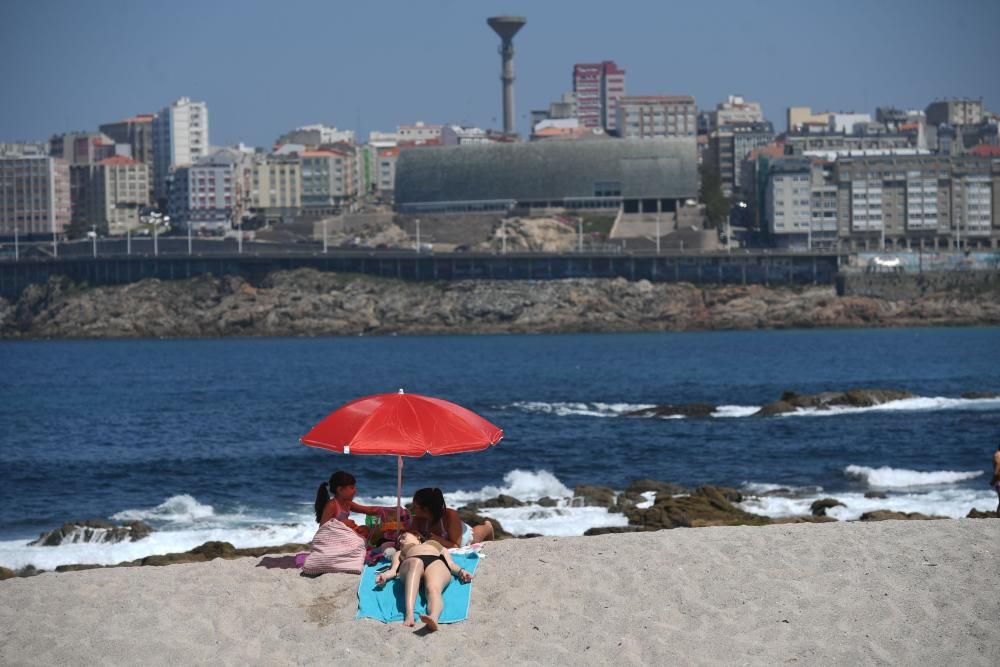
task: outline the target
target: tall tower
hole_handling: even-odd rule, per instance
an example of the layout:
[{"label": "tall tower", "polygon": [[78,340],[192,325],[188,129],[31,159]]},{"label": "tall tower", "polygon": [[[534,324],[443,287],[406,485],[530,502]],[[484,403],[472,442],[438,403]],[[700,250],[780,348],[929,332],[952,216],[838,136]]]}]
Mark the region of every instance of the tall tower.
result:
[{"label": "tall tower", "polygon": [[515,34],[525,25],[526,21],[525,17],[511,16],[498,16],[487,19],[487,23],[501,39],[501,45],[500,50],[502,66],[501,76],[502,86],[503,112],[504,133],[508,135],[514,134],[514,116],[513,83],[514,79],[513,60],[514,50],[512,40]]}]

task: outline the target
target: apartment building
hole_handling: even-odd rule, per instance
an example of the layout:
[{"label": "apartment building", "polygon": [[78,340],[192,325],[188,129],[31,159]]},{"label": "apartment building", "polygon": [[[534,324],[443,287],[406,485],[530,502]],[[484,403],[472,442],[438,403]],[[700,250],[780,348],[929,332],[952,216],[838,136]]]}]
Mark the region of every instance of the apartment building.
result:
[{"label": "apartment building", "polygon": [[754,148],[770,144],[774,139],[773,125],[769,122],[754,122],[725,125],[719,127],[709,135],[705,159],[709,167],[717,171],[719,175],[723,192],[728,197],[740,192],[742,185],[742,162]]},{"label": "apartment building", "polygon": [[314,150],[325,144],[345,143],[354,144],[356,139],[353,130],[342,130],[321,124],[312,124],[297,128],[286,133],[274,141],[277,146],[288,144],[297,144],[302,145],[309,149]]},{"label": "apartment building", "polygon": [[154,194],[158,200],[164,200],[168,196],[172,170],[178,167],[191,165],[209,153],[209,126],[207,105],[203,102],[194,102],[186,97],[182,97],[160,111],[153,120]]},{"label": "apartment building", "polygon": [[953,126],[978,125],[986,119],[986,114],[982,100],[967,99],[938,100],[928,105],[925,111],[928,124],[936,126],[943,124]]},{"label": "apartment building", "polygon": [[623,96],[618,101],[616,125],[620,136],[627,139],[639,139],[684,136],[695,136],[697,131],[697,109],[694,98],[690,96]]},{"label": "apartment building", "polygon": [[837,214],[838,202],[837,195],[838,189],[832,177],[832,163],[803,157],[779,157],[770,159],[765,189],[764,206],[764,217],[768,234],[775,246],[780,248],[810,250],[836,247],[838,233]]},{"label": "apartment building", "polygon": [[11,239],[16,235],[22,238],[61,236],[70,223],[71,216],[69,166],[65,160],[43,155],[10,155],[0,158],[0,236]]},{"label": "apartment building", "polygon": [[73,173],[85,173],[88,180],[85,199],[86,214],[82,222],[83,226],[93,225],[103,234],[114,236],[123,235],[129,230],[139,226],[141,210],[150,205],[150,175],[148,165],[124,156],[115,156],[103,160],[92,166],[80,165],[72,167]]},{"label": "apartment building", "polygon": [[765,120],[760,103],[745,100],[742,95],[729,95],[726,101],[717,104],[715,110],[706,112],[702,127],[707,134],[722,126],[729,125],[753,123],[763,123]]},{"label": "apartment building", "polygon": [[94,164],[106,158],[111,157],[117,154],[130,155],[130,149],[123,145],[117,145],[111,138],[100,132],[71,132],[51,136],[49,143],[50,156],[63,159],[68,165],[89,164]]},{"label": "apartment building", "polygon": [[604,61],[600,63],[574,65],[573,74],[573,92],[576,105],[577,118],[588,128],[600,127],[613,134],[617,129],[617,109],[619,99],[625,95],[625,70],[618,67],[614,61]]},{"label": "apartment building", "polygon": [[250,181],[246,189],[249,194],[249,214],[268,223],[279,222],[291,222],[299,213],[302,205],[301,194],[301,162],[297,155],[287,156],[269,155],[254,160],[249,171]]},{"label": "apartment building", "polygon": [[357,196],[360,181],[358,177],[358,166],[355,151],[341,144],[341,148],[327,148],[314,151],[304,151],[299,154],[301,161],[301,201],[304,212],[313,215],[329,215],[338,214],[345,203]]},{"label": "apartment building", "polygon": [[150,175],[155,170],[153,138],[153,121],[156,114],[140,114],[133,117],[116,122],[103,124],[99,126],[100,131],[116,143],[129,145],[131,152],[131,158],[147,165]]},{"label": "apartment building", "polygon": [[201,158],[192,165],[175,167],[168,200],[168,211],[173,223],[182,227],[214,233],[220,233],[232,228],[233,222],[241,218],[244,211],[244,200],[243,185],[245,181],[244,164],[248,156],[236,150],[226,148]]},{"label": "apartment building", "polygon": [[918,247],[940,249],[997,248],[1000,237],[1000,161],[988,157],[968,156],[917,155],[913,156],[886,155],[874,157],[848,157],[837,160],[838,210],[839,235],[850,249],[889,249]]}]

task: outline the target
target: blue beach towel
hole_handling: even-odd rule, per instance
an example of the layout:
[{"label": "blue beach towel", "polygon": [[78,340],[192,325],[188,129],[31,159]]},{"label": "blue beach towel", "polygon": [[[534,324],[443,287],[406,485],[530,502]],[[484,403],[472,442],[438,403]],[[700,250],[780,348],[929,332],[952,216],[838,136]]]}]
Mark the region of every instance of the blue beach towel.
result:
[{"label": "blue beach towel", "polygon": [[[356,618],[372,618],[386,623],[403,620],[405,607],[404,596],[404,582],[398,578],[391,580],[381,588],[375,587],[376,569],[384,566],[384,562],[366,566],[362,572],[358,590],[359,606]],[[438,623],[453,623],[467,619],[473,583],[464,584],[454,577],[443,593],[444,609]],[[457,565],[474,574],[480,558],[476,552],[462,554],[452,553],[452,558]],[[426,612],[426,600],[422,586],[415,605],[415,617]]]}]

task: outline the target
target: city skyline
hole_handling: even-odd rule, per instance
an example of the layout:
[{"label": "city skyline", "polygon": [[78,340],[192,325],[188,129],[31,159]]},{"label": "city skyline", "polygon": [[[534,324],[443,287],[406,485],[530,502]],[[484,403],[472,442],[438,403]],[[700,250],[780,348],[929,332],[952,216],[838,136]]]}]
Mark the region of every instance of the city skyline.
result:
[{"label": "city skyline", "polygon": [[[456,3],[445,0],[416,7],[402,2],[372,7],[303,1],[283,5],[179,2],[169,7],[106,1],[78,5],[66,2],[19,3],[10,7],[0,33],[0,74],[10,90],[22,91],[21,101],[0,108],[0,140],[45,140],[61,131],[86,130],[139,113],[153,113],[183,95],[206,103],[211,111],[211,144],[246,143],[267,148],[281,134],[302,124],[323,123],[358,132],[360,142],[371,132],[417,121],[501,127],[499,40],[485,23],[490,14],[520,14],[529,22],[514,40],[516,130],[526,135],[530,110],[544,108],[572,87],[573,64],[611,60],[627,71],[627,95],[694,95],[699,109],[710,109],[733,93],[761,103],[766,117],[783,131],[785,107],[802,104],[817,110],[872,112],[878,104],[921,109],[933,100],[948,97],[982,98],[988,109],[1000,109],[1000,78],[988,65],[1000,61],[1000,43],[990,33],[1000,16],[1000,4],[983,0],[967,0],[961,10],[943,14],[932,2],[760,3],[716,0],[711,9],[619,3],[613,15],[597,11],[598,3]],[[47,51],[28,57],[42,33]]]}]

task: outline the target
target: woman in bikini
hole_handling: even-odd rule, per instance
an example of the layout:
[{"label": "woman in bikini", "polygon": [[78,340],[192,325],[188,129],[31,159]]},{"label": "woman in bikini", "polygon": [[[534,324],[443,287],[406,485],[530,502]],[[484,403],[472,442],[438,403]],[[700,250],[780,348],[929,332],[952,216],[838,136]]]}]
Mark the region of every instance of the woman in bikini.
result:
[{"label": "woman in bikini", "polygon": [[446,507],[442,491],[437,488],[423,488],[414,493],[411,510],[411,527],[426,538],[434,540],[448,548],[461,547],[474,543],[486,542],[494,539],[494,527],[489,520],[478,526],[470,526],[462,521],[456,510]]},{"label": "woman in bikini", "polygon": [[420,619],[431,632],[438,630],[438,620],[443,610],[443,593],[451,581],[453,575],[466,584],[472,580],[472,573],[456,565],[446,548],[434,540],[426,541],[415,532],[407,531],[402,533],[397,541],[397,552],[393,555],[392,564],[389,570],[376,576],[376,586],[383,586],[387,581],[399,577],[404,580],[405,607],[404,626],[414,627],[414,608],[421,581],[423,583],[427,600],[427,614],[420,615]]}]

